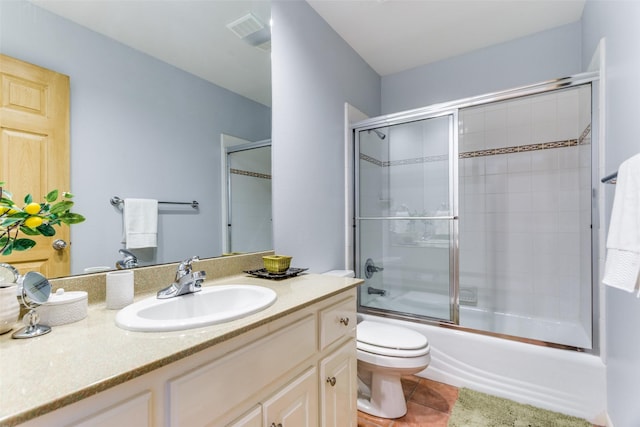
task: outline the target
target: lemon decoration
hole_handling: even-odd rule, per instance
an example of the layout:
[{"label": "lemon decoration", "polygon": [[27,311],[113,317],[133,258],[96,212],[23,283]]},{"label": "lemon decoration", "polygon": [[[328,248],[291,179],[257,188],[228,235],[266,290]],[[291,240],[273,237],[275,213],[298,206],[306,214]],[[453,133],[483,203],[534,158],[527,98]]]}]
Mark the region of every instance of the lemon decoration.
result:
[{"label": "lemon decoration", "polygon": [[24,209],[25,212],[31,215],[34,215],[40,212],[41,208],[40,204],[32,202],[33,203],[29,203]]},{"label": "lemon decoration", "polygon": [[37,216],[33,216],[28,218],[23,222],[25,226],[33,229],[43,224],[43,219]]},{"label": "lemon decoration", "polygon": [[[59,193],[56,189],[45,195],[42,203],[34,202],[31,194],[27,194],[24,198],[24,203],[22,210],[12,199],[12,194],[3,187],[4,183],[0,181],[0,255],[9,255],[14,251],[25,251],[35,246],[37,242],[28,237],[41,235],[49,238],[56,234],[55,226],[63,224],[70,225],[82,222],[86,219],[80,214],[70,212],[73,206],[73,194],[66,192]],[[27,237],[19,237],[20,232]]]}]

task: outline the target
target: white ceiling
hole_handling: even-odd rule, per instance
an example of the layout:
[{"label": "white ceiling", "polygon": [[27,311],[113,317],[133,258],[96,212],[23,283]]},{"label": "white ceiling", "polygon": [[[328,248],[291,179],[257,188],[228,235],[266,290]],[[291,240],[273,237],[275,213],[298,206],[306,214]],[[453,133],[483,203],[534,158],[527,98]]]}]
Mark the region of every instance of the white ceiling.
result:
[{"label": "white ceiling", "polygon": [[76,0],[29,0],[34,4],[131,47],[262,104],[271,105],[271,73],[270,52],[248,45],[225,26],[250,12],[268,26],[270,21],[270,2],[262,0]]},{"label": "white ceiling", "polygon": [[379,74],[383,76],[430,63],[577,21],[581,18],[585,0],[368,0],[360,1],[338,0],[306,0],[352,48]]},{"label": "white ceiling", "polygon": [[[306,0],[329,24],[379,74],[384,76],[580,20],[585,0]],[[242,42],[225,26],[250,11],[266,24],[270,20],[270,2],[266,0],[101,0],[82,1],[74,0],[30,0],[39,6],[184,70],[263,104],[271,105],[271,78],[269,53]]]}]

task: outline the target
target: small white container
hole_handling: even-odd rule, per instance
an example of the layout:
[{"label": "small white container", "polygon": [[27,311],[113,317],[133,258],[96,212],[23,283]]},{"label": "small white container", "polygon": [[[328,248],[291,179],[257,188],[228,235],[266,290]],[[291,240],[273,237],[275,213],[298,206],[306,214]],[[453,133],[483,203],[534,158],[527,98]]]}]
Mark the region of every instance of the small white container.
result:
[{"label": "small white container", "polygon": [[83,319],[87,316],[88,302],[88,296],[87,292],[81,291],[74,291],[66,292],[61,288],[49,297],[48,301],[35,309],[40,317],[40,323],[49,326],[55,326],[67,324],[79,321]]},{"label": "small white container", "polygon": [[8,332],[13,328],[19,317],[20,309],[20,305],[16,296],[17,290],[17,285],[12,285],[10,286],[0,286],[0,334]]},{"label": "small white container", "polygon": [[130,270],[107,272],[106,275],[106,305],[107,309],[120,309],[132,303],[134,298],[134,273]]}]

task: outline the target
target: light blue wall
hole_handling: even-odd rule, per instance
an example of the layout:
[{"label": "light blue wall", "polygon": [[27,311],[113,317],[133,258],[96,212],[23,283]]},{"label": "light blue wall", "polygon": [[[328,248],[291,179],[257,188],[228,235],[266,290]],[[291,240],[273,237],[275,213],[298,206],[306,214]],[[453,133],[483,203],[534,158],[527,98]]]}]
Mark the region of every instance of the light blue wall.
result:
[{"label": "light blue wall", "polygon": [[484,94],[574,74],[581,71],[580,22],[560,27],[434,63],[391,75],[382,77],[382,113],[387,114],[430,105],[441,102]]},{"label": "light blue wall", "polygon": [[108,204],[111,196],[151,198],[182,201],[198,200],[201,206],[199,212],[189,208],[179,211],[163,208],[159,217],[159,248],[156,254],[142,254],[149,261],[173,261],[195,255],[212,256],[221,254],[221,219],[220,134],[225,133],[250,140],[262,140],[270,137],[271,113],[270,109],[205,81],[52,14],[24,1],[0,1],[0,52],[70,76],[71,98],[71,191],[75,193],[76,211],[86,216],[87,221],[72,228],[72,269],[75,274],[88,266],[115,264],[121,244],[121,212]]},{"label": "light blue wall", "polygon": [[[600,39],[606,37],[606,69],[605,88],[606,94],[605,167],[606,171],[615,171],[624,160],[640,152],[640,1],[597,1],[587,0],[583,16],[583,65],[587,66]],[[640,425],[640,407],[637,403],[640,390],[640,300],[631,294],[614,289],[606,288],[606,348],[608,412],[615,427],[634,427]],[[606,217],[608,222],[615,186],[605,186],[607,205]]]},{"label": "light blue wall", "polygon": [[273,144],[273,167],[274,245],[277,252],[294,256],[292,266],[309,267],[311,271],[318,272],[344,267],[344,106],[348,102],[369,115],[378,115],[380,106],[380,78],[328,25],[305,1],[274,1],[272,7]]}]

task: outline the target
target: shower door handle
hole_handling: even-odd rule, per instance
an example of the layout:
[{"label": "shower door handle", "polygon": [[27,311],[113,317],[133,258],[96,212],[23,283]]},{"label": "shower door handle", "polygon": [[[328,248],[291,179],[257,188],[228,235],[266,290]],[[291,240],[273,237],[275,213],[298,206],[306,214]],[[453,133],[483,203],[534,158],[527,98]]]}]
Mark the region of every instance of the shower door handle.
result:
[{"label": "shower door handle", "polygon": [[371,258],[368,258],[365,263],[365,277],[368,279],[372,277],[374,273],[379,272],[384,270],[384,268],[376,266]]}]

